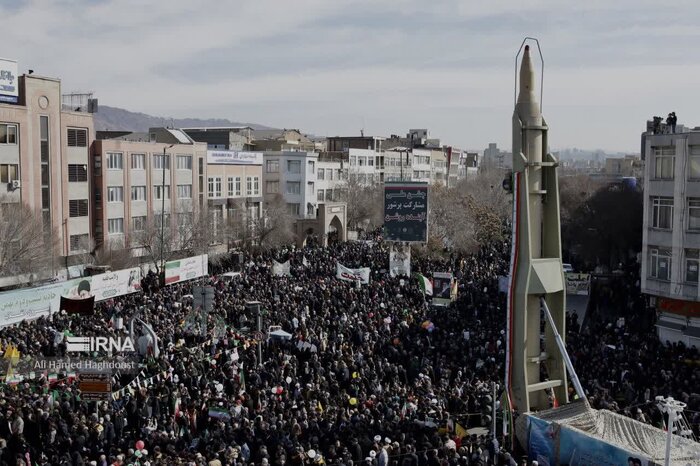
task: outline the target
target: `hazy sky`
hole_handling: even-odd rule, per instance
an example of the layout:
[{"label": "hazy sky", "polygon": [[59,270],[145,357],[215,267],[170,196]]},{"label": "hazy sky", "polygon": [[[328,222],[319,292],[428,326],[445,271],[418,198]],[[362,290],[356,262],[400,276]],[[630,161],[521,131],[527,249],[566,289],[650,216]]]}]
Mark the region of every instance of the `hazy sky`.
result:
[{"label": "hazy sky", "polygon": [[515,55],[524,35],[539,37],[546,64],[543,110],[549,124],[551,147],[603,148],[608,150],[639,151],[639,135],[649,117],[676,111],[680,123],[700,126],[700,3],[696,0],[655,1],[627,0],[546,0],[516,1],[312,0],[196,1],[168,0],[32,1],[0,0],[2,31],[1,56],[18,60],[21,73],[31,68],[38,74],[62,78],[63,91],[93,91],[101,103],[160,116],[222,118],[292,128],[320,135],[356,135],[363,126],[367,135],[404,134],[408,128],[426,127],[446,144],[481,150],[491,141],[510,148]]}]

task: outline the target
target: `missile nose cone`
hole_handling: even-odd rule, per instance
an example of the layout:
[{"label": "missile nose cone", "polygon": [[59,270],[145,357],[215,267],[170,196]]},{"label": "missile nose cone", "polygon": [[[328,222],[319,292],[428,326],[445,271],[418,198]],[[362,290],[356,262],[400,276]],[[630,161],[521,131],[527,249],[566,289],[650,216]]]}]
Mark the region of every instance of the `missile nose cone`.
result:
[{"label": "missile nose cone", "polygon": [[534,69],[530,54],[530,50],[529,45],[526,45],[524,51],[523,57],[520,70],[520,81],[518,103],[525,102],[535,102],[536,100],[534,90],[535,77],[534,74]]}]

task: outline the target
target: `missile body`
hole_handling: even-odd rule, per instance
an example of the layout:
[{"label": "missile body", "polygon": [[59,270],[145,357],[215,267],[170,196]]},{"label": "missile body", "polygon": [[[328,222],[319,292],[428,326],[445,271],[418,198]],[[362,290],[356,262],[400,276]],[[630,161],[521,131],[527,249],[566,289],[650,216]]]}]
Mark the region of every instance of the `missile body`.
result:
[{"label": "missile body", "polygon": [[[550,408],[549,391],[553,391],[559,405],[567,402],[566,370],[563,359],[556,345],[554,334],[549,326],[545,326],[544,342],[540,339],[542,320],[539,298],[544,297],[559,333],[565,335],[565,314],[564,307],[565,293],[561,249],[558,184],[556,171],[557,162],[552,155],[546,152],[548,127],[541,114],[540,104],[535,92],[535,73],[528,46],[526,45],[520,69],[519,92],[513,116],[513,237],[508,304],[508,338],[506,366],[506,382],[512,405],[521,412]],[[541,378],[541,365],[545,365],[547,377]]]}]

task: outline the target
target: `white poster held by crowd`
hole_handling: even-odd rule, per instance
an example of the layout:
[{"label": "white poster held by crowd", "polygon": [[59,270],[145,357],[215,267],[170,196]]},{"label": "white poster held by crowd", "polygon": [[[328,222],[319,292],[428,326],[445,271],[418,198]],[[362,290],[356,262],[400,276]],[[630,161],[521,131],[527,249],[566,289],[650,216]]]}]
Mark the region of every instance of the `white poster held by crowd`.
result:
[{"label": "white poster held by crowd", "polygon": [[391,277],[402,276],[411,276],[411,254],[410,245],[404,245],[400,243],[392,243],[390,249],[389,261],[390,261],[389,267],[390,275]]},{"label": "white poster held by crowd", "polygon": [[272,271],[274,276],[291,276],[290,265],[289,260],[283,263],[278,262],[273,260],[273,264]]},{"label": "white poster held by crowd", "polygon": [[370,280],[370,268],[366,267],[355,269],[351,269],[344,266],[337,262],[337,273],[336,278],[341,280],[353,282],[357,282],[363,284],[368,284]]}]

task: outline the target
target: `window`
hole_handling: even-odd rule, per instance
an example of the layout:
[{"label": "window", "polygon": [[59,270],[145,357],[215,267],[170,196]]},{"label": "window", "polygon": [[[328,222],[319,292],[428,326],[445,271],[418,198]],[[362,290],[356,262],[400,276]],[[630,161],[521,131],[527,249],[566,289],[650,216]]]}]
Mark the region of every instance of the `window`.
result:
[{"label": "window", "polygon": [[255,196],[259,196],[260,194],[260,188],[259,177],[255,176],[257,177],[253,177],[253,195]]},{"label": "window", "polygon": [[[164,190],[162,185],[155,185],[154,188],[154,199],[157,200],[169,200],[170,198],[170,185],[165,185]],[[165,197],[163,199],[163,193]]]},{"label": "window", "polygon": [[292,203],[288,204],[290,214],[299,216],[300,207],[300,204],[296,203]]},{"label": "window", "polygon": [[287,182],[286,185],[286,192],[289,194],[300,194],[300,182]]},{"label": "window", "polygon": [[132,231],[144,231],[145,229],[147,218],[146,216],[135,216],[131,218],[131,225]]},{"label": "window", "polygon": [[178,170],[192,170],[192,156],[190,155],[177,155],[176,161]]},{"label": "window", "polygon": [[671,250],[666,248],[657,248],[650,246],[650,252],[649,277],[664,280],[670,280],[671,256]]},{"label": "window", "polygon": [[108,234],[122,234],[124,231],[124,225],[123,218],[114,218],[112,219],[108,219]]},{"label": "window", "polygon": [[369,166],[374,166],[374,157],[370,156],[369,156],[367,160],[368,167]]},{"label": "window", "polygon": [[279,181],[266,181],[266,193],[271,194],[275,194],[279,193]]},{"label": "window", "polygon": [[70,235],[69,239],[70,245],[70,251],[77,251],[86,250],[88,246],[89,240],[89,234],[79,234],[77,235]]},{"label": "window", "polygon": [[16,164],[2,164],[0,167],[0,183],[10,183],[14,180],[19,180],[18,170],[19,166]]},{"label": "window", "polygon": [[94,158],[94,176],[101,176],[102,158],[100,155],[95,155]]},{"label": "window", "polygon": [[700,198],[688,198],[688,230],[700,230]]},{"label": "window", "polygon": [[312,175],[315,171],[315,162],[313,161],[308,161],[308,165],[310,170],[310,172]]},{"label": "window", "polygon": [[82,199],[80,200],[69,200],[69,213],[70,217],[84,217],[88,216],[88,199]]},{"label": "window", "polygon": [[222,186],[221,177],[208,177],[208,192],[210,198],[220,198],[222,194]]},{"label": "window", "polygon": [[241,178],[242,177],[236,177],[235,180],[235,194],[236,196],[240,196],[242,195]]},{"label": "window", "polygon": [[67,143],[68,147],[87,147],[87,130],[85,129],[67,128]]},{"label": "window", "polygon": [[323,189],[319,189],[317,192],[317,201],[322,202],[325,200],[324,197],[324,191]]},{"label": "window", "polygon": [[698,284],[699,273],[698,272],[698,268],[700,264],[700,250],[696,249],[685,249],[685,281],[694,284]]},{"label": "window", "polygon": [[228,197],[234,197],[235,195],[235,190],[234,177],[228,177]]},{"label": "window", "polygon": [[192,185],[190,184],[186,184],[182,185],[178,185],[177,187],[178,193],[178,198],[183,199],[191,199],[192,197]]},{"label": "window", "polygon": [[[321,168],[319,168],[317,172],[317,179],[320,180],[324,180],[325,178],[325,169]],[[332,169],[330,169],[329,170],[332,174]]]},{"label": "window", "polygon": [[357,165],[357,158],[355,156],[351,156],[353,157],[350,157],[350,165],[353,166]]},{"label": "window", "polygon": [[673,198],[669,197],[652,197],[652,227],[662,229],[671,229],[673,222]]},{"label": "window", "polygon": [[108,192],[108,197],[107,201],[110,202],[123,202],[123,187],[117,186],[110,186],[107,188]]},{"label": "window", "polygon": [[315,213],[315,207],[313,204],[309,203],[307,203],[307,216],[313,216]]},{"label": "window", "polygon": [[146,166],[145,161],[145,154],[131,154],[131,168],[135,170],[145,170]]},{"label": "window", "polygon": [[700,179],[700,145],[693,145],[689,147],[689,158],[688,175],[689,179],[693,179],[696,180]]},{"label": "window", "polygon": [[0,144],[13,144],[11,145],[17,144],[17,126],[8,124],[0,124]]},{"label": "window", "polygon": [[252,177],[248,176],[250,177],[246,177],[246,196],[252,196],[252,187],[253,189]]},{"label": "window", "polygon": [[154,154],[153,159],[153,169],[170,169],[170,155],[168,154],[164,155],[160,154],[158,155]]},{"label": "window", "polygon": [[279,161],[277,160],[267,160],[266,163],[266,172],[269,173],[278,173],[279,171]]},{"label": "window", "polygon": [[87,182],[87,165],[77,164],[68,164],[68,174],[69,182]]},{"label": "window", "polygon": [[315,187],[315,183],[313,182],[307,182],[307,185],[309,193],[312,195]]},{"label": "window", "polygon": [[131,189],[131,200],[134,201],[146,201],[146,186],[132,186]]},{"label": "window", "polygon": [[366,166],[367,162],[367,158],[363,156],[359,156],[358,159],[358,166]]},{"label": "window", "polygon": [[288,161],[287,162],[287,170],[289,173],[296,174],[300,174],[301,172],[301,161],[297,160],[290,160]]},{"label": "window", "polygon": [[119,170],[123,169],[123,157],[122,153],[107,153],[107,168],[114,170]]}]

